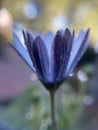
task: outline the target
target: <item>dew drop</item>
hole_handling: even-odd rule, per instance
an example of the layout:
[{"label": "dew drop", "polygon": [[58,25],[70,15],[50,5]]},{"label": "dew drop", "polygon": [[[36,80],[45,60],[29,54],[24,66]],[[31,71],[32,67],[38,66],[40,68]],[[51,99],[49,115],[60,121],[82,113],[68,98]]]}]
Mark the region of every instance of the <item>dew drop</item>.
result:
[{"label": "dew drop", "polygon": [[69,74],[69,77],[71,77],[75,74],[73,72]]}]

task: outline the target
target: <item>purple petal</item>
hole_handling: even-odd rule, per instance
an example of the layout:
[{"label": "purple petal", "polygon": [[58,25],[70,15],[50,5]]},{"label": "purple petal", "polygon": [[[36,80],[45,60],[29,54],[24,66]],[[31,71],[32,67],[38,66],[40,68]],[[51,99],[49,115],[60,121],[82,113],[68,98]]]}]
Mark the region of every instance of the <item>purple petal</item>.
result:
[{"label": "purple petal", "polygon": [[32,59],[38,75],[40,79],[41,81],[42,79],[42,82],[46,83],[50,80],[48,79],[49,77],[49,59],[47,49],[41,37],[39,36],[34,40],[32,48],[32,53],[33,57],[32,58],[34,59]]},{"label": "purple petal", "polygon": [[62,38],[63,37],[63,33],[59,30],[60,31],[57,31],[56,35],[58,35]]},{"label": "purple petal", "polygon": [[68,52],[65,52],[69,55],[72,48],[72,44],[74,36],[74,33],[72,36],[70,30],[67,28],[65,31],[63,36],[64,42],[66,42],[67,46],[67,50],[66,51]]},{"label": "purple petal", "polygon": [[66,58],[67,56],[66,61],[66,62],[63,73],[63,80],[66,76],[66,71],[68,64],[68,63],[70,56],[72,47],[72,43],[74,38],[74,30],[72,34],[71,33],[69,29],[67,28],[66,27],[63,37],[64,41],[66,45],[66,51],[65,49],[66,53]]},{"label": "purple petal", "polygon": [[60,35],[62,35],[57,33],[56,37],[55,38],[53,46],[53,51],[52,49],[53,52],[52,57],[51,61],[52,59],[51,64],[52,62],[52,71],[54,72],[51,72],[55,75],[53,75],[54,77],[54,81],[57,82],[61,82],[62,80],[63,73],[65,66],[67,58],[66,51],[66,44]]},{"label": "purple petal", "polygon": [[14,43],[15,44],[11,44],[10,42],[11,47],[18,53],[18,56],[19,54],[26,63],[27,63],[30,68],[34,71],[34,69],[32,65],[32,62],[28,53],[26,49],[23,45],[20,40],[15,33],[13,33]]},{"label": "purple petal", "polygon": [[34,40],[33,33],[32,35],[30,31],[24,31],[23,29],[22,33],[23,31],[24,41],[25,39],[25,44],[29,50],[29,47],[33,47],[32,46]]},{"label": "purple petal", "polygon": [[50,56],[52,44],[54,39],[54,34],[51,32],[47,32],[44,37],[44,42],[47,48],[49,56]]},{"label": "purple petal", "polygon": [[88,46],[88,40],[89,32],[89,28],[85,33],[82,29],[80,32],[77,38],[74,40],[73,45],[71,52],[71,57],[70,55],[69,63],[67,69],[67,73],[70,74],[73,70],[77,63],[80,59],[86,50]]},{"label": "purple petal", "polygon": [[27,32],[23,31],[24,41],[25,39],[25,44],[30,55],[30,56],[32,60],[32,48],[34,39],[30,32]]}]

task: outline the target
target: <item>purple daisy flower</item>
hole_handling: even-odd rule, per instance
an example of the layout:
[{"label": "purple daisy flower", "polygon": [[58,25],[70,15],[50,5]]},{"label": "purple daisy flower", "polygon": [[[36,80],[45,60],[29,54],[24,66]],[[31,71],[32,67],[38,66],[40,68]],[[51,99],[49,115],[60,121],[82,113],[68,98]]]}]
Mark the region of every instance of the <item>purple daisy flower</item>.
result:
[{"label": "purple daisy flower", "polygon": [[14,33],[13,36],[14,44],[10,44],[13,48],[24,60],[32,70],[32,71],[36,73],[39,79],[44,85],[48,90],[57,89],[64,80],[67,77],[72,73],[75,67],[82,56],[86,50],[88,46],[89,29],[85,30],[87,31],[81,30],[77,36],[76,38],[73,30],[72,34],[68,28],[64,30],[66,31],[57,31],[56,35],[54,36],[52,32],[49,32],[44,35],[46,36],[39,35],[34,38],[32,34],[28,31],[23,31],[24,43],[26,44],[23,44],[18,36]]}]

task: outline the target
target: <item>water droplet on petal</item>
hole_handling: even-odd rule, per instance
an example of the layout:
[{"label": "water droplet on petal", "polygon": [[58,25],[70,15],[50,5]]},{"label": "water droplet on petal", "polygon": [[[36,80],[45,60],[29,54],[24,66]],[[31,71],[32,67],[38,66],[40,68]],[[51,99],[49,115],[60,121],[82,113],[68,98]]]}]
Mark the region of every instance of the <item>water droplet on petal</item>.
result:
[{"label": "water droplet on petal", "polygon": [[75,74],[73,72],[69,74],[69,77],[71,77]]}]

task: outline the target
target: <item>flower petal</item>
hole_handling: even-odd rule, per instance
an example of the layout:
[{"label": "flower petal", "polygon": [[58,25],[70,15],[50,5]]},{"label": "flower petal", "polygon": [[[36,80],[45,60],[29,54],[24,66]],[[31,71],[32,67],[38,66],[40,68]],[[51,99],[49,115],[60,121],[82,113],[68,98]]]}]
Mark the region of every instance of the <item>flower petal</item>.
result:
[{"label": "flower petal", "polygon": [[[34,39],[30,32],[27,31],[26,33],[23,29],[23,34],[25,42],[25,44],[27,48],[28,52],[30,55],[31,58],[32,56],[32,48]],[[32,61],[32,58],[31,59]]]},{"label": "flower petal", "polygon": [[53,43],[54,35],[52,32],[47,32],[44,37],[44,42],[46,45],[48,52],[49,56],[50,56],[52,44]]},{"label": "flower petal", "polygon": [[18,53],[18,56],[19,54],[22,58],[33,71],[34,71],[34,69],[32,63],[32,62],[28,53],[26,49],[22,44],[20,40],[15,33],[13,33],[14,43],[14,44],[9,43],[14,50]]},{"label": "flower petal", "polygon": [[63,80],[66,76],[66,71],[68,64],[68,63],[70,56],[72,47],[72,43],[74,38],[74,30],[72,34],[71,33],[69,29],[67,28],[66,28],[63,36],[64,42],[66,45],[66,51],[65,49],[66,53],[66,62],[63,73]]},{"label": "flower petal", "polygon": [[53,46],[52,50],[53,48],[52,53],[53,51],[52,56],[52,60],[51,58],[52,62],[51,60],[52,64],[52,71],[54,72],[51,72],[55,75],[53,75],[54,77],[54,81],[58,83],[62,82],[63,74],[63,73],[65,66],[67,58],[66,51],[66,44],[62,38],[62,37],[61,33],[58,33],[58,31],[54,40]]},{"label": "flower petal", "polygon": [[80,59],[86,50],[88,46],[88,40],[89,32],[89,28],[85,33],[82,29],[76,39],[74,40],[73,45],[71,52],[71,54],[68,65],[67,70],[67,72],[65,73],[70,74],[72,72],[77,63]]},{"label": "flower petal", "polygon": [[60,29],[59,31],[57,31],[56,35],[60,35],[61,39],[63,36],[63,34]]},{"label": "flower petal", "polygon": [[34,65],[34,66],[36,69],[38,75],[40,79],[43,83],[47,83],[49,80],[49,58],[48,54],[47,49],[41,37],[39,36],[34,40],[32,48],[32,53],[33,57],[32,58]]},{"label": "flower petal", "polygon": [[32,48],[33,40],[34,40],[33,35],[33,33],[32,35],[30,31],[26,31],[22,30],[24,38],[25,44],[29,51],[30,48]]},{"label": "flower petal", "polygon": [[72,43],[74,38],[74,30],[72,35],[70,31],[68,28],[65,30],[63,37],[65,43],[66,41],[67,46],[67,50],[66,51],[68,52],[65,52],[69,55],[71,51],[72,47]]}]

